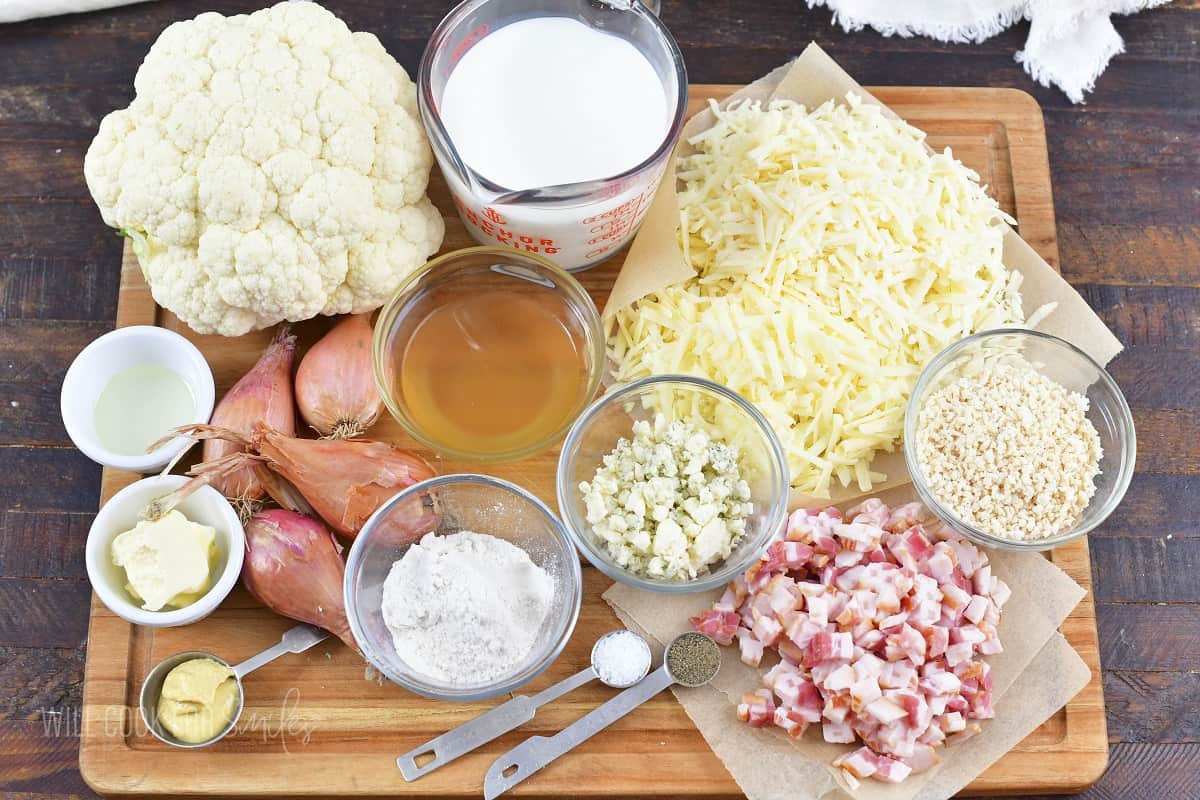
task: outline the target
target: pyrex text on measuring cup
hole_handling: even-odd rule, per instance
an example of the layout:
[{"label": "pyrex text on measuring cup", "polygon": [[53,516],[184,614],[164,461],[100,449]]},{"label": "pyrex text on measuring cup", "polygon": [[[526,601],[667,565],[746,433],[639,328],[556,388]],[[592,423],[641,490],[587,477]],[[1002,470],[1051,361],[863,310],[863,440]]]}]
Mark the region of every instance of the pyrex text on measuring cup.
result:
[{"label": "pyrex text on measuring cup", "polygon": [[447,15],[434,32],[420,64],[418,95],[421,116],[463,222],[475,240],[547,256],[566,269],[583,269],[607,259],[632,237],[653,199],[681,129],[687,105],[687,76],[677,44],[658,18],[640,2],[601,2],[597,0],[467,0]]}]

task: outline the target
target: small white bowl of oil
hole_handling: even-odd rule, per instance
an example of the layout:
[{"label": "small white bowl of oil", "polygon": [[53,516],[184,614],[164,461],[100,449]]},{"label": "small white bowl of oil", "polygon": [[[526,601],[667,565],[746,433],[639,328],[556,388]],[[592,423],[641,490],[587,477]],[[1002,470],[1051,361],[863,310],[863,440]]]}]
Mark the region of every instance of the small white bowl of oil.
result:
[{"label": "small white bowl of oil", "polygon": [[115,330],[94,340],[79,353],[65,375],[61,393],[61,411],[65,429],[76,447],[95,462],[118,469],[145,473],[159,470],[190,446],[188,439],[178,438],[148,453],[147,446],[167,435],[174,426],[208,422],[214,407],[215,389],[212,371],[200,351],[182,335],[154,326],[131,326]]}]

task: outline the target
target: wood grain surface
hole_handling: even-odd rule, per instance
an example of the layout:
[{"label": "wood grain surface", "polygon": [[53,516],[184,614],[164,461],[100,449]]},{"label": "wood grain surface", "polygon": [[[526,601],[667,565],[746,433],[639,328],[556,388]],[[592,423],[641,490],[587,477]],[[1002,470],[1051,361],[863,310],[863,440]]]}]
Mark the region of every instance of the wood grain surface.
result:
[{"label": "wood grain surface", "polygon": [[[1195,673],[1200,669],[1200,460],[1193,442],[1200,414],[1200,165],[1196,145],[1200,127],[1200,2],[1187,0],[1116,22],[1128,51],[1114,60],[1085,106],[1072,106],[1056,91],[1033,86],[1011,57],[1029,32],[1026,24],[977,46],[843,33],[825,11],[808,11],[799,0],[667,2],[662,15],[680,42],[693,81],[742,83],[754,79],[816,40],[862,83],[1017,87],[1032,91],[1045,113],[1062,270],[1127,346],[1111,367],[1133,406],[1142,437],[1137,475],[1123,504],[1091,542],[1111,749],[1109,772],[1083,796],[1095,800],[1168,800],[1200,797],[1200,743],[1196,729]],[[80,546],[100,494],[100,469],[72,449],[57,417],[57,389],[70,359],[90,340],[113,327],[122,243],[102,224],[82,182],[81,159],[102,115],[132,98],[132,77],[144,53],[163,26],[206,10],[244,12],[264,4],[234,0],[174,0],[0,27],[0,515],[0,781],[0,792],[11,798],[93,797],[76,768],[88,599]],[[355,29],[372,30],[411,73],[433,27],[451,2],[326,1]]]},{"label": "wood grain surface", "polygon": [[[285,768],[297,791],[321,796],[398,794],[477,797],[487,764],[527,734],[554,732],[613,693],[601,687],[573,694],[518,731],[412,786],[398,780],[393,757],[494,705],[496,701],[448,707],[389,687],[362,684],[361,662],[339,646],[273,667],[274,679],[256,673],[247,691],[247,719],[262,722],[244,726],[210,751],[180,753],[158,743],[136,719],[137,693],[146,673],[162,658],[187,649],[215,649],[234,662],[266,646],[287,624],[239,594],[201,624],[156,631],[129,626],[93,600],[84,692],[80,768],[89,785],[105,793],[172,795],[184,788],[220,794],[269,794]],[[1058,261],[1041,111],[1029,95],[1009,89],[884,88],[877,95],[899,115],[926,130],[935,150],[948,146],[973,168],[1046,259]],[[599,737],[515,789],[513,795],[556,797],[566,794],[616,796],[737,795],[737,786],[669,694],[630,715],[613,733]],[[1093,680],[1076,698],[970,786],[970,793],[1027,794],[1034,791],[1075,791],[1091,785],[1107,767],[1107,746],[1094,607],[1090,595],[1071,613],[1062,630],[1093,671]],[[187,336],[204,352],[222,392],[252,366],[273,333],[267,330],[234,339],[198,335],[154,304],[131,249],[126,245],[116,325],[157,324]],[[443,472],[487,471],[531,489],[554,508],[556,449],[513,464],[487,466],[443,458],[420,448],[389,418],[372,428],[370,435],[417,449]],[[583,616],[562,657],[528,689],[535,691],[586,666],[592,642],[620,624],[599,596],[612,582],[587,568]],[[444,252],[471,244],[466,229],[453,210],[443,178],[434,170],[429,195],[443,213],[447,229]],[[1092,585],[1087,543],[1081,540],[1054,550],[1051,558],[1087,589]],[[623,259],[621,255],[579,276],[601,308]],[[692,85],[690,113],[736,87]],[[328,329],[329,320],[320,318],[295,326],[301,351]],[[101,502],[138,476],[105,469]],[[337,753],[346,770],[329,771],[325,757]],[[361,742],[349,753],[340,746],[347,740]],[[676,760],[662,763],[665,747]]]}]

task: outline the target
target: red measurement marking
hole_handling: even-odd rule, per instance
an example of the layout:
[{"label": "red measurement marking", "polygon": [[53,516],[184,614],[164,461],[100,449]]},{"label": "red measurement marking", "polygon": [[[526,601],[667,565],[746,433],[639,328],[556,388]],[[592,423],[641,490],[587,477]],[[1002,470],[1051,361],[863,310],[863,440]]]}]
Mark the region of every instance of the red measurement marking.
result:
[{"label": "red measurement marking", "polygon": [[451,54],[449,62],[453,66],[473,45],[477,43],[489,33],[490,27],[485,23],[480,25],[473,30],[457,44]]}]

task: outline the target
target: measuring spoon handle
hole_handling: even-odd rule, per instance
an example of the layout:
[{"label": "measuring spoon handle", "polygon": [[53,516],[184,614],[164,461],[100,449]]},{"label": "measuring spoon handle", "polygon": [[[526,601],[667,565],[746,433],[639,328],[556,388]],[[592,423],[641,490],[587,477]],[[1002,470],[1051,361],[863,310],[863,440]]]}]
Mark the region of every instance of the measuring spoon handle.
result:
[{"label": "measuring spoon handle", "polygon": [[233,666],[233,670],[239,680],[249,673],[286,653],[300,653],[331,636],[328,631],[309,624],[301,624],[290,629],[284,633],[279,643]]},{"label": "measuring spoon handle", "polygon": [[552,737],[533,736],[500,757],[490,767],[484,781],[485,800],[492,800],[608,726],[672,684],[673,680],[664,666],[652,673],[639,683],[615,696]]},{"label": "measuring spoon handle", "polygon": [[[399,757],[396,763],[406,781],[413,781],[533,719],[538,708],[594,679],[597,675],[591,666],[532,696],[519,695],[450,731],[435,738]],[[431,760],[419,766],[416,759],[422,756],[432,756]]]}]

